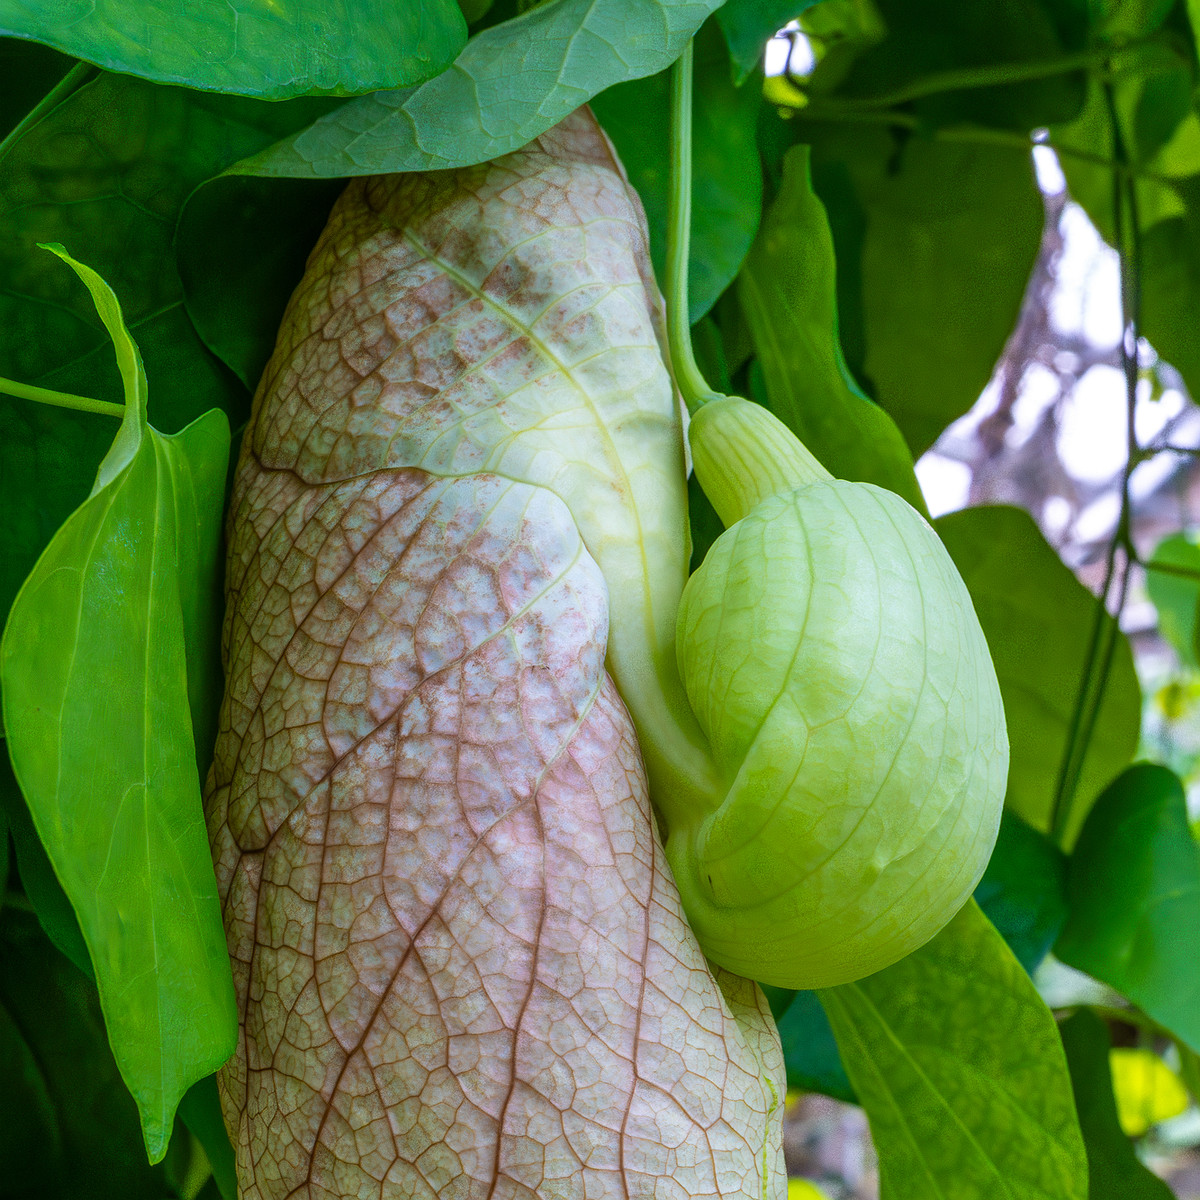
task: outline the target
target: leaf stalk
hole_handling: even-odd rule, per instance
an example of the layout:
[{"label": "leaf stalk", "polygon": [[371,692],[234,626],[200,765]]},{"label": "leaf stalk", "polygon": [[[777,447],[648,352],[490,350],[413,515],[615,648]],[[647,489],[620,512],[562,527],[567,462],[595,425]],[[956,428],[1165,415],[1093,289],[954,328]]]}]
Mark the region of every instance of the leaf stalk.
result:
[{"label": "leaf stalk", "polygon": [[704,402],[722,397],[707,383],[696,362],[691,341],[688,292],[692,171],[693,46],[690,39],[684,51],[672,68],[669,204],[667,236],[666,302],[668,343],[673,373],[689,412],[694,414]]},{"label": "leaf stalk", "polygon": [[4,378],[0,378],[0,393],[16,397],[71,410],[123,418],[126,411],[125,405],[57,391],[22,383]]}]

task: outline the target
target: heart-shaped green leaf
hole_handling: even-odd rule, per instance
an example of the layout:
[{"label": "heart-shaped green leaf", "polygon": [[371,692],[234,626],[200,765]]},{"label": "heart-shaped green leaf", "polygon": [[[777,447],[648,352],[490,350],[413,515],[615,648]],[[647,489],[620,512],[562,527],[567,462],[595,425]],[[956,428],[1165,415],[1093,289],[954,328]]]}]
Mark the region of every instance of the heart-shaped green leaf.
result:
[{"label": "heart-shaped green leaf", "polygon": [[88,947],[115,1058],[140,1111],[147,1149],[153,1162],[164,1155],[178,1101],[190,1085],[223,1064],[237,1038],[232,982],[201,808],[197,758],[189,701],[211,712],[213,641],[211,625],[229,437],[225,414],[211,410],[173,438],[160,435],[146,421],[146,375],[114,294],[96,273],[71,259],[62,248],[50,246],[86,283],[114,346],[125,387],[126,413],[90,496],[57,532],[15,600],[0,647],[5,728],[14,769],[46,851],[72,904]]},{"label": "heart-shaped green leaf", "polygon": [[1070,858],[1068,882],[1069,916],[1054,949],[1058,958],[1116,988],[1195,1050],[1200,1050],[1200,980],[1195,965],[1200,962],[1200,851],[1189,827],[1185,797],[1179,777],[1164,767],[1141,762],[1123,773],[1096,801]]}]

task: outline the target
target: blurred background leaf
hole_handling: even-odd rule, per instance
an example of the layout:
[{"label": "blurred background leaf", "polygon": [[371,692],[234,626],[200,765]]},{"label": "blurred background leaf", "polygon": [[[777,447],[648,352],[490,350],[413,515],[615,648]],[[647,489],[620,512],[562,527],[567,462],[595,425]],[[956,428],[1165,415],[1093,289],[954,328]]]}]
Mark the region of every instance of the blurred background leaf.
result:
[{"label": "blurred background leaf", "polygon": [[[1197,646],[1198,622],[1198,607],[1200,603],[1200,545],[1188,534],[1178,533],[1161,540],[1149,560],[1152,565],[1147,572],[1147,591],[1158,613],[1159,629],[1175,650],[1184,665],[1195,668],[1200,664],[1200,650]],[[1178,568],[1182,573],[1153,569],[1153,564]]]},{"label": "blurred background leaf", "polygon": [[987,868],[973,895],[984,913],[1001,934],[1023,967],[1031,974],[1045,957],[1060,932],[1067,915],[1066,884],[1066,856],[1046,835],[1036,830],[1007,807],[1002,816],[997,842]]},{"label": "blurred background leaf", "polygon": [[1087,1009],[1080,1009],[1060,1025],[1060,1032],[1070,1069],[1073,1091],[1088,1158],[1090,1182],[1089,1200],[1171,1200],[1174,1193],[1139,1161],[1131,1143],[1119,1124],[1109,1063],[1109,1034],[1102,1020]]},{"label": "blurred background leaf", "polygon": [[729,49],[734,82],[740,86],[762,62],[765,44],[778,31],[814,4],[818,0],[727,0],[715,14]]}]

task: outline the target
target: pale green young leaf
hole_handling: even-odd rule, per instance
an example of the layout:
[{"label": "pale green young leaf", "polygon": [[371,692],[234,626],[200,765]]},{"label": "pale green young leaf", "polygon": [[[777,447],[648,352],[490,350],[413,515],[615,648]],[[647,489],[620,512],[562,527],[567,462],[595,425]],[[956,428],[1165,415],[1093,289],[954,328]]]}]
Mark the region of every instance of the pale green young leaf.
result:
[{"label": "pale green young leaf", "polygon": [[878,484],[898,493],[919,511],[926,511],[908,447],[891,416],[868,399],[852,378],[845,363],[838,334],[835,254],[825,209],[812,190],[809,169],[810,147],[797,145],[785,156],[782,188],[768,212],[738,280],[738,293],[765,376],[770,407],[834,476]]},{"label": "pale green young leaf", "polygon": [[202,813],[189,695],[207,687],[201,663],[212,647],[198,625],[216,561],[229,435],[225,415],[213,410],[173,437],[160,436],[145,420],[146,381],[136,347],[123,324],[117,299],[99,276],[55,249],[88,286],[115,345],[125,387],[127,413],[90,496],[56,533],[15,600],[0,646],[5,728],[15,772],[41,840],[78,917],[94,970],[111,1043],[122,1076],[138,1104],[148,1153],[155,1162],[165,1153],[179,1099],[191,1084],[219,1067],[232,1050],[237,1032],[232,983]]},{"label": "pale green young leaf", "polygon": [[609,85],[663,71],[676,59],[707,16],[719,6],[719,0],[562,0],[537,6],[472,38],[448,70],[416,88],[376,93],[351,101],[307,128],[230,169],[232,173],[275,176],[332,177],[442,169],[476,164],[521,148]]},{"label": "pale green young leaf", "polygon": [[232,5],[224,0],[191,0],[186,4],[153,0],[0,0],[0,33],[41,42],[110,70],[205,90],[276,99],[315,94],[355,95],[381,88],[405,86],[427,79],[446,68],[466,40],[466,26],[455,0],[294,0],[289,4]]},{"label": "pale green young leaf", "polygon": [[972,900],[939,935],[911,956],[864,980],[820,992],[851,1082],[867,1113],[880,1159],[881,1193],[886,1200],[923,1196],[933,1200],[1084,1200],[1088,1195],[1087,1163],[1065,1058],[1054,1020],[1023,968]]},{"label": "pale green young leaf", "polygon": [[[934,524],[966,583],[986,637],[1001,686],[1012,755],[1005,803],[1040,832],[1051,831],[1055,797],[1096,611],[1096,600],[1057,556],[1026,512],[1007,506],[974,507],[939,518]],[[1064,826],[1064,842],[1071,845],[1095,797],[1130,761],[1137,747],[1141,714],[1141,695],[1128,639],[1108,626],[1116,638],[1110,671]]]}]

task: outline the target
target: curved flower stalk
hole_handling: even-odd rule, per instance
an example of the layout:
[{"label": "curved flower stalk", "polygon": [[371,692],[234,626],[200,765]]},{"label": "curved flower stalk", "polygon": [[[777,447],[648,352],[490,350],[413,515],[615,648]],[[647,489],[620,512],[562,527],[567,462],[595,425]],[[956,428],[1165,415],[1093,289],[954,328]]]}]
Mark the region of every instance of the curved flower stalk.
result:
[{"label": "curved flower stalk", "polygon": [[686,314],[690,200],[692,56],[690,45],[672,70],[672,207],[668,238],[669,343],[677,378],[693,419],[688,432],[697,476],[726,527],[687,586],[679,610],[677,650],[689,700],[711,744],[718,784],[706,799],[666,808],[670,830],[667,850],[689,919],[710,959],[764,982],[791,988],[826,987],[853,981],[894,963],[932,938],[966,902],[988,862],[998,829],[1007,776],[1008,748],[1002,703],[990,655],[966,588],[936,534],[902,498],[872,485],[835,480],[785,426],[759,405],[713,393],[694,363]]},{"label": "curved flower stalk", "polygon": [[287,313],[242,449],[230,522],[225,707],[206,804],[243,1028],[220,1085],[246,1200],[382,1197],[782,1197],[782,1054],[769,1012],[756,985],[708,965],[684,917],[652,818],[631,710],[656,785],[678,800],[711,794],[715,774],[673,664],[674,625],[687,557],[681,441],[676,399],[664,365],[640,208],[593,119],[583,110],[520,152],[471,170],[353,182],[339,202]]}]

